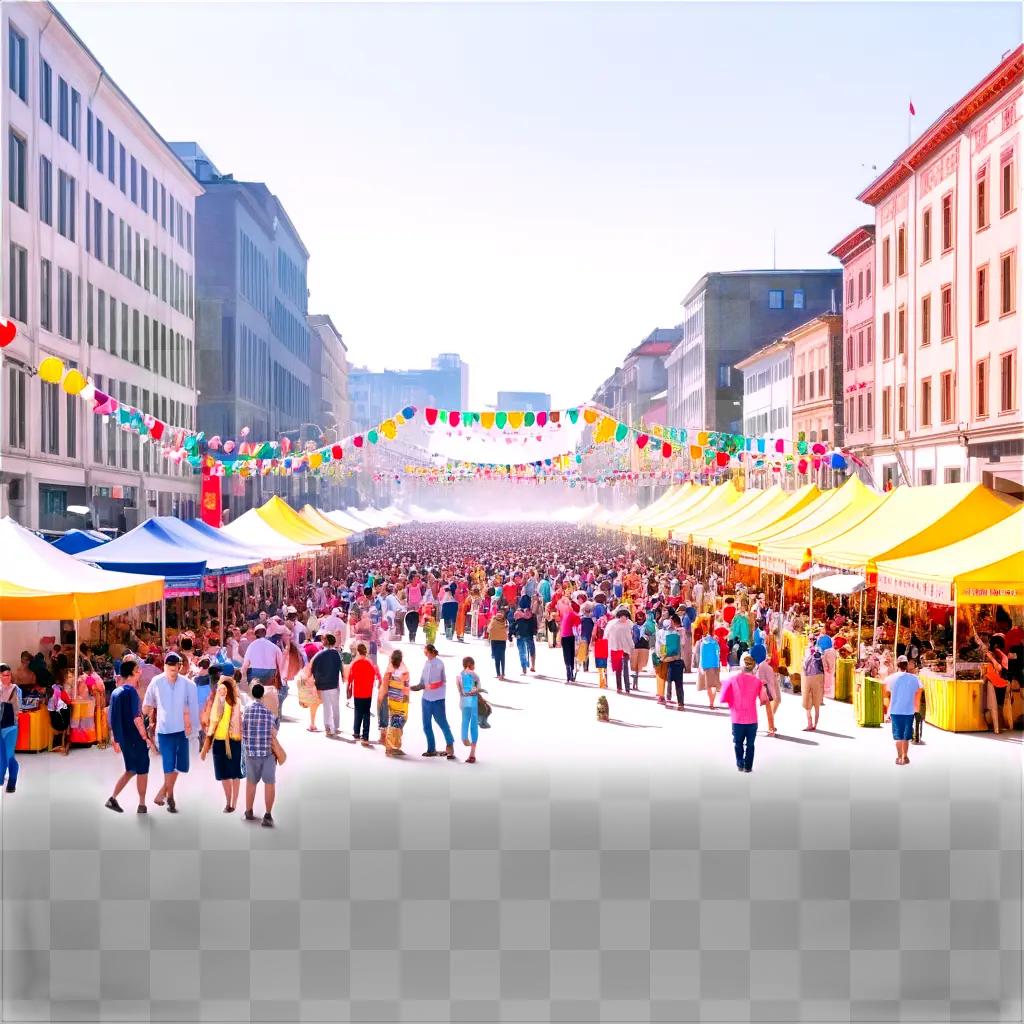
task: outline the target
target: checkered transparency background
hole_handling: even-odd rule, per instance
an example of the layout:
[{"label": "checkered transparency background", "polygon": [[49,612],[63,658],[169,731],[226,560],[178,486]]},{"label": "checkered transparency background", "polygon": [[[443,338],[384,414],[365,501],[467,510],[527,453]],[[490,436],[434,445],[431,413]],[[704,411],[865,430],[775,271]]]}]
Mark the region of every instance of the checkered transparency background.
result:
[{"label": "checkered transparency background", "polygon": [[24,774],[38,769],[32,800],[6,801],[3,816],[3,1010],[5,1020],[408,1021],[1015,1021],[1021,1017],[1021,775],[973,773],[956,762],[924,771],[867,765],[860,774],[829,771],[825,760],[746,775],[699,763],[682,747],[672,768],[610,757],[597,771],[483,762],[473,768],[439,762],[350,770],[351,757],[290,776],[286,765],[276,830],[246,827],[208,798],[190,798],[190,778],[180,787],[182,814],[112,815],[76,788],[65,761],[25,758]]}]

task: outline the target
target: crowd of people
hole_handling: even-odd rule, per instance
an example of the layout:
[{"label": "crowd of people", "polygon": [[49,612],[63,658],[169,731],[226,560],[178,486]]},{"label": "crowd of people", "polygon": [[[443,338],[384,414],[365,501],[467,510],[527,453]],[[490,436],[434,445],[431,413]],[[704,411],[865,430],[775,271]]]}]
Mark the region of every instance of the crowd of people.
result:
[{"label": "crowd of people", "polygon": [[[485,641],[498,682],[507,679],[507,646],[514,644],[522,677],[537,673],[537,645],[561,650],[566,685],[591,672],[598,688],[633,696],[652,666],[655,700],[667,710],[685,711],[685,675],[710,708],[728,707],[737,770],[753,769],[759,708],[764,708],[769,738],[778,735],[776,717],[785,691],[799,689],[809,731],[818,730],[824,695],[831,690],[839,658],[851,652],[846,632],[852,617],[845,601],[825,609],[826,626],[814,633],[799,667],[786,657],[784,637],[805,629],[807,608],[797,603],[784,611],[761,592],[726,583],[718,573],[656,559],[581,527],[548,524],[405,525],[347,562],[340,576],[300,581],[274,596],[260,589],[228,605],[225,623],[206,617],[162,651],[153,633],[139,632],[115,663],[117,687],[108,696],[83,647],[78,679],[68,678],[73,659],[57,644],[47,655],[23,653],[18,668],[0,665],[0,756],[8,793],[16,788],[18,768],[12,736],[23,695],[42,692],[62,751],[68,752],[67,712],[75,695],[92,694],[124,767],[105,806],[120,813],[119,796],[134,778],[138,813],[145,813],[150,754],[158,754],[164,778],[152,802],[177,814],[179,777],[190,770],[194,747],[223,786],[225,814],[235,812],[245,779],[243,820],[255,821],[258,786],[264,786],[263,826],[272,827],[278,768],[287,758],[278,733],[293,698],[309,731],[331,740],[344,739],[343,711],[351,711],[350,744],[382,747],[389,758],[402,758],[412,693],[419,693],[426,758],[457,759],[455,738],[446,712],[449,681],[457,693],[467,763],[476,763],[480,729],[487,729],[491,708],[473,656],[467,654],[451,682],[436,645],[440,632],[448,645]],[[921,687],[913,657],[882,665],[899,765],[909,764],[908,744],[922,742]],[[423,637],[423,656],[416,682],[400,643],[415,644]]]}]

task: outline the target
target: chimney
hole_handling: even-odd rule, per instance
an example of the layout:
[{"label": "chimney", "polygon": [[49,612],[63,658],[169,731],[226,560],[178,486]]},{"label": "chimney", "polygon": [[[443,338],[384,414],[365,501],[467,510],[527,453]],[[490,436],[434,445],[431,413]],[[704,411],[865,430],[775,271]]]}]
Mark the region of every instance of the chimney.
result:
[{"label": "chimney", "polygon": [[831,314],[836,315],[836,291],[834,287],[831,290]]}]

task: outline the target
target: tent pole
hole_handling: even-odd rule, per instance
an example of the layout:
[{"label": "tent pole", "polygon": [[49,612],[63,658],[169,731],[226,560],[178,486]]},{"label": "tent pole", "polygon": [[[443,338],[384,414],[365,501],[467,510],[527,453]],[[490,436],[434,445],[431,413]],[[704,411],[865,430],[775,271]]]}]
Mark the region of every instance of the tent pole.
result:
[{"label": "tent pole", "polygon": [[76,692],[77,696],[77,683],[80,671],[79,663],[80,655],[79,626],[79,619],[74,619],[74,641],[75,645],[74,666],[74,673]]},{"label": "tent pole", "polygon": [[856,652],[856,656],[859,661],[860,655],[860,648],[862,632],[862,626],[864,599],[865,590],[863,588],[860,593],[858,620],[858,626]]},{"label": "tent pole", "polygon": [[[953,723],[957,722],[957,699],[958,689],[956,685],[957,663],[957,641],[958,619],[958,601],[955,583],[953,588],[954,605],[952,651],[953,706]],[[988,684],[986,679],[983,690],[985,696],[982,709],[982,716],[984,717],[985,707],[988,703]]]},{"label": "tent pole", "polygon": [[813,632],[813,598],[814,596],[813,575],[810,580],[809,599],[808,625]]},{"label": "tent pole", "polygon": [[900,594],[897,597],[896,622],[896,626],[894,634],[894,638],[893,655],[895,660],[897,654],[898,638],[901,620],[901,604],[902,598]]},{"label": "tent pole", "polygon": [[871,645],[873,646],[877,635],[878,625],[878,606],[879,592],[876,584],[876,591],[874,609],[874,614],[873,629],[871,641]]},{"label": "tent pole", "polygon": [[161,640],[161,648],[163,652],[166,652],[166,647],[167,643],[166,636],[166,597],[162,597],[160,604],[160,618]]}]

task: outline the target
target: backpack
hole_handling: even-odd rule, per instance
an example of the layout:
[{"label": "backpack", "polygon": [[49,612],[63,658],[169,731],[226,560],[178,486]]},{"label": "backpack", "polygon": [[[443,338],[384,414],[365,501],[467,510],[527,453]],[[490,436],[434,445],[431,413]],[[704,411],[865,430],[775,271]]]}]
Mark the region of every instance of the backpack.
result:
[{"label": "backpack", "polygon": [[700,647],[700,666],[701,670],[721,668],[721,652],[719,644],[716,638],[712,636],[707,636],[702,641]]},{"label": "backpack", "polygon": [[665,634],[665,658],[676,658],[680,656],[681,649],[679,632],[671,631]]}]

